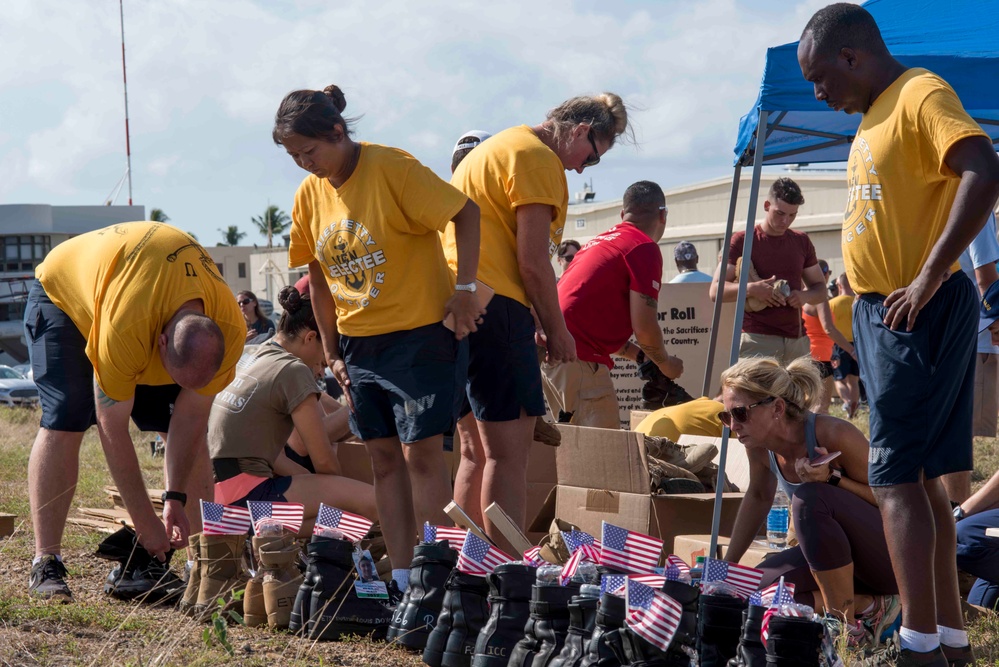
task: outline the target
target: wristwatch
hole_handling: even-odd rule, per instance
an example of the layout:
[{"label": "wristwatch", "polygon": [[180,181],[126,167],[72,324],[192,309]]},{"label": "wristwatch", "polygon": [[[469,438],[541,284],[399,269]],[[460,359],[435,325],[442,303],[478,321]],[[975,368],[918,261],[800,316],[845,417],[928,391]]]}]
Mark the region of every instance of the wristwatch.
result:
[{"label": "wristwatch", "polygon": [[178,501],[182,506],[186,506],[187,494],[182,492],[174,491],[165,491],[161,496],[161,500],[165,503],[166,501],[171,500]]},{"label": "wristwatch", "polygon": [[473,293],[473,294],[477,292],[477,284],[473,282],[465,284],[455,284],[455,291],[463,291]]},{"label": "wristwatch", "polygon": [[830,476],[826,482],[834,486],[838,486],[842,478],[842,472],[839,470],[834,468],[829,471],[831,472]]}]

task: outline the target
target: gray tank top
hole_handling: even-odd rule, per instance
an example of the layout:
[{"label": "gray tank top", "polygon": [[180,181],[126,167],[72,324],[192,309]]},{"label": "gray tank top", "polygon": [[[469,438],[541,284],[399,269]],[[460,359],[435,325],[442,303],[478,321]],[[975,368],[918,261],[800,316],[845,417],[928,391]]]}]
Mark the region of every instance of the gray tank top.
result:
[{"label": "gray tank top", "polygon": [[[779,484],[789,499],[791,499],[796,491],[803,484],[799,483],[795,484],[790,482],[785,479],[780,469],[774,453],[768,450],[771,470],[775,475]],[[816,413],[809,413],[806,418],[805,427],[805,443],[809,458],[814,458],[816,454],[815,449],[818,445],[816,437],[815,427]]]}]

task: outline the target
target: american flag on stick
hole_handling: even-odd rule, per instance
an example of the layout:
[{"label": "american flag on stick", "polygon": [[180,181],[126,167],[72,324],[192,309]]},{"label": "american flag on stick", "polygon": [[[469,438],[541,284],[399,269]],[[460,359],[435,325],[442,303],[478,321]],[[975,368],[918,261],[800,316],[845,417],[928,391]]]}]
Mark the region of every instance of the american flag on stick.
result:
[{"label": "american flag on stick", "polygon": [[682,606],[664,593],[629,578],[626,583],[626,593],[627,609],[626,624],[628,628],[662,650],[667,651],[680,622],[682,614]]},{"label": "american flag on stick", "polygon": [[213,502],[202,500],[201,504],[203,531],[205,535],[238,535],[245,534],[251,529],[251,519],[249,511],[245,508],[219,504]]},{"label": "american flag on stick", "polygon": [[743,598],[747,598],[757,590],[763,575],[762,570],[734,563],[708,558],[705,562],[702,584],[709,582],[724,582],[733,587]]},{"label": "american flag on stick", "polygon": [[666,580],[679,582],[681,575],[686,574],[689,578],[690,574],[689,566],[678,556],[672,554],[667,557],[664,573]]},{"label": "american flag on stick", "polygon": [[524,561],[533,566],[539,567],[547,562],[540,556],[541,547],[536,546],[523,552]]},{"label": "american flag on stick", "polygon": [[314,527],[313,533],[317,534],[324,528],[339,530],[349,540],[356,542],[364,538],[369,532],[373,522],[365,517],[338,509],[321,503]]},{"label": "american flag on stick", "polygon": [[571,531],[561,531],[561,534],[570,554],[573,554],[578,549],[584,546],[591,546],[598,555],[601,548],[601,543],[588,533],[584,531],[573,530]]},{"label": "american flag on stick", "polygon": [[601,594],[607,593],[621,597],[623,594],[626,581],[626,575],[603,575],[601,578]]},{"label": "american flag on stick", "polygon": [[577,572],[580,563],[587,561],[597,564],[599,563],[599,553],[590,544],[584,544],[574,551],[572,555],[563,567],[560,577],[560,584],[565,587]]},{"label": "american flag on stick", "polygon": [[455,527],[434,525],[425,522],[424,529],[424,542],[434,542],[447,539],[450,548],[459,551],[461,550],[467,530]]},{"label": "american flag on stick", "polygon": [[662,552],[663,542],[656,538],[619,527],[604,521],[602,529],[602,539],[601,560],[600,564],[629,572],[646,573],[651,572],[657,565]]},{"label": "american flag on stick", "polygon": [[749,598],[749,604],[757,606],[769,607],[773,605],[787,604],[794,603],[794,599],[795,583],[785,583],[781,586],[782,577],[780,581],[776,582],[765,589],[753,593]]},{"label": "american flag on stick", "polygon": [[258,526],[262,520],[271,519],[279,523],[290,532],[297,534],[302,525],[304,513],[304,505],[298,503],[255,501],[251,500],[247,502],[255,534],[259,535]]},{"label": "american flag on stick", "polygon": [[472,533],[468,531],[458,557],[457,568],[460,572],[478,576],[485,576],[491,573],[497,566],[514,560],[500,550],[484,541]]},{"label": "american flag on stick", "polygon": [[[794,602],[793,593],[788,593],[787,586],[794,586],[791,584],[784,584],[784,579],[782,576],[778,582],[767,589],[768,590],[776,585],[777,589],[772,602],[768,610],[765,612],[761,627],[761,639],[765,643],[769,634],[769,623],[771,618],[776,615],[780,615],[780,606],[784,604],[790,604]],[[790,616],[800,617],[804,615],[798,608],[791,607],[788,611]]]}]

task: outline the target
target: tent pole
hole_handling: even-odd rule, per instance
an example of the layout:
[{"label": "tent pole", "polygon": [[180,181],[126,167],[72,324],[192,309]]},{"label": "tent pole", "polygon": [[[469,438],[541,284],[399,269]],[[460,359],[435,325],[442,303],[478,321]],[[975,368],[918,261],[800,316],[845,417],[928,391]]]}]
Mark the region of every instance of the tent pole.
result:
[{"label": "tent pole", "polygon": [[[745,312],[744,308],[754,233],[755,221],[766,135],[758,129],[749,201],[746,231],[740,275],[730,359],[730,365],[735,364],[739,357],[740,337]],[[717,542],[720,529],[720,523],[730,429],[724,428],[721,442],[709,554],[713,558],[717,553]],[[761,109],[759,113],[758,128],[766,128],[768,111]]]},{"label": "tent pole", "polygon": [[723,301],[721,297],[726,273],[721,267],[727,266],[727,250],[730,244],[733,228],[742,167],[740,163],[735,166],[724,241],[721,247],[721,258],[719,262],[718,276],[716,287],[716,298],[714,304],[706,366],[701,395],[709,397],[715,352],[717,342],[719,325]]}]

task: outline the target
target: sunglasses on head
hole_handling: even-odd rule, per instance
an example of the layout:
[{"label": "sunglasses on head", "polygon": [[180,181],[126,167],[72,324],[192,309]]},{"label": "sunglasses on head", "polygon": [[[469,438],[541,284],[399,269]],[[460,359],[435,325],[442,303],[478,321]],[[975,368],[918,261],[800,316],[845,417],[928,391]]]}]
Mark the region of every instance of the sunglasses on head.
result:
[{"label": "sunglasses on head", "polygon": [[762,400],[747,406],[740,406],[734,407],[729,411],[724,411],[717,414],[719,420],[727,427],[731,427],[733,422],[744,423],[749,419],[749,411],[753,408],[762,405],[768,404],[776,400],[776,397],[771,396]]},{"label": "sunglasses on head", "polygon": [[601,158],[594,140],[592,128],[588,132],[587,137],[594,152],[583,162],[582,167],[587,168],[599,164]]},{"label": "sunglasses on head", "polygon": [[238,300],[237,302],[239,306],[243,306],[254,302],[254,300],[250,299],[245,299],[241,300]]}]

